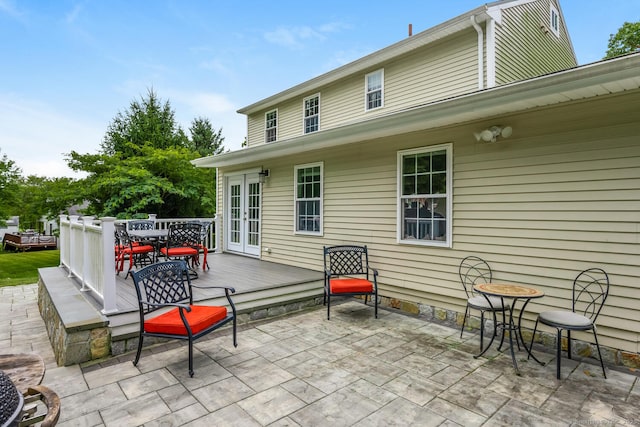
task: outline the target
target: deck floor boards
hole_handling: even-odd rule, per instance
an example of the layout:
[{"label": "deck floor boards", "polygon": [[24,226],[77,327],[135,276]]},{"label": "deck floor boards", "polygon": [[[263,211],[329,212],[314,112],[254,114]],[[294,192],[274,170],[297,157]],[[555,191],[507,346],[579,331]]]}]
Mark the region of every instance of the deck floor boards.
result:
[{"label": "deck floor boards", "polygon": [[[259,290],[290,286],[296,284],[323,280],[323,272],[290,266],[243,256],[225,253],[210,253],[207,258],[210,269],[203,271],[202,265],[195,267],[199,277],[191,282],[195,285],[206,286],[231,286],[235,288],[236,294],[240,294]],[[121,272],[117,277],[117,307],[119,311],[138,310],[137,299],[131,275],[125,280],[126,272]],[[209,290],[197,289],[193,294],[201,299],[205,299],[222,294],[220,290]]]}]

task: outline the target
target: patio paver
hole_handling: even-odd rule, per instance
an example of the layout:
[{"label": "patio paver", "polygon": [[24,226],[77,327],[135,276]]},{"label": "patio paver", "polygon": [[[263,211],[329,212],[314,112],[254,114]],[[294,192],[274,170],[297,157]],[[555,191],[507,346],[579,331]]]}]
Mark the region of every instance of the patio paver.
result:
[{"label": "patio paver", "polygon": [[168,343],[146,349],[137,367],[132,366],[133,353],[89,365],[57,367],[37,305],[37,285],[0,288],[0,349],[3,353],[36,352],[44,358],[47,368],[43,383],[57,392],[62,404],[59,426],[130,426],[134,425],[245,426],[395,426],[482,426],[520,425],[539,426],[620,425],[640,425],[640,378],[632,373],[608,369],[606,381],[597,365],[563,359],[563,380],[556,380],[554,355],[541,353],[546,367],[520,357],[521,378],[515,375],[509,354],[491,351],[483,358],[473,359],[480,337],[467,333],[460,339],[458,330],[381,308],[379,320],[373,318],[372,309],[355,300],[332,306],[332,319],[327,322],[323,308],[240,326],[238,334],[238,348],[233,347],[228,329],[195,343],[194,357],[195,377],[190,379],[187,372],[187,350],[182,344]]}]

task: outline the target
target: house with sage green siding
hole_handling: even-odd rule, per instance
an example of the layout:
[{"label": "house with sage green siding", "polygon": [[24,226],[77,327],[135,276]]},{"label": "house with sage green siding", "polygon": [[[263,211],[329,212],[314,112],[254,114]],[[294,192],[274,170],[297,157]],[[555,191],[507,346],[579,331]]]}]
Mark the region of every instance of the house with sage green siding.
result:
[{"label": "house with sage green siding", "polygon": [[[220,246],[224,251],[319,271],[323,269],[322,246],[349,243],[368,245],[371,264],[379,270],[379,292],[383,304],[415,311],[444,313],[460,325],[467,301],[458,276],[458,267],[464,256],[477,255],[490,262],[496,280],[534,286],[546,294],[528,305],[522,322],[531,327],[539,311],[571,307],[571,282],[582,269],[599,266],[610,274],[610,295],[598,321],[598,335],[609,362],[639,367],[640,293],[640,53],[578,67],[558,0],[515,0],[490,3],[239,110],[248,117],[247,148],[193,161],[197,166],[218,168],[218,214],[222,221]],[[575,338],[590,343],[592,336],[576,333]]]}]

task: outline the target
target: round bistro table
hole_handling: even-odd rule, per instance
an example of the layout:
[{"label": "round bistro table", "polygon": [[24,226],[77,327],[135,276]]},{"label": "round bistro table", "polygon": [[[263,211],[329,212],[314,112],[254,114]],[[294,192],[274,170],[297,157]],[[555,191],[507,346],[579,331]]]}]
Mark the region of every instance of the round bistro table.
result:
[{"label": "round bistro table", "polygon": [[[502,335],[498,351],[501,349],[503,343],[506,330],[509,330],[509,341],[510,351],[514,367],[517,375],[520,375],[515,355],[513,335],[515,335],[516,343],[519,349],[521,343],[529,355],[542,365],[544,364],[536,358],[531,352],[524,341],[521,330],[521,320],[526,307],[530,300],[543,297],[545,293],[535,288],[514,284],[506,283],[486,283],[482,284],[478,284],[473,287],[475,291],[485,296],[491,306],[491,302],[488,296],[499,297],[504,308],[504,299],[512,299],[508,313],[508,319],[505,319],[505,312],[503,311],[503,322],[497,326],[502,328]],[[518,318],[517,324],[514,322],[513,315],[514,308],[519,300],[523,301]],[[491,341],[475,358],[482,356],[492,344],[496,336],[492,335]]]},{"label": "round bistro table", "polygon": [[40,385],[45,373],[45,364],[43,360],[39,355],[31,353],[22,353],[20,354],[0,354],[0,370],[4,371],[9,377],[21,394],[24,394],[30,386]]}]

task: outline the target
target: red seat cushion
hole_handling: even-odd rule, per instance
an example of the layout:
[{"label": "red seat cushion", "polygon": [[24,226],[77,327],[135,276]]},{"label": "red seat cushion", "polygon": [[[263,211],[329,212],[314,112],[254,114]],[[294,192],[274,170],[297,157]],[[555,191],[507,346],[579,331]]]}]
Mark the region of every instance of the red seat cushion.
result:
[{"label": "red seat cushion", "polygon": [[[216,306],[205,306],[191,305],[191,312],[185,312],[185,316],[193,334],[195,334],[224,319],[227,315],[227,308]],[[188,335],[179,313],[179,308],[175,308],[156,317],[149,319],[144,322],[144,328],[146,332],[174,334],[175,335]]]},{"label": "red seat cushion", "polygon": [[346,278],[344,279],[330,279],[330,291],[332,294],[343,293],[360,293],[373,292],[373,283],[365,279],[357,278]]},{"label": "red seat cushion", "polygon": [[138,246],[133,246],[132,248],[128,248],[123,251],[123,252],[128,253],[132,252],[135,254],[145,253],[149,252],[153,252],[154,250],[153,246],[147,245],[140,245]]},{"label": "red seat cushion", "polygon": [[168,252],[166,248],[161,248],[161,253],[170,256],[186,256],[195,255],[199,253],[198,250],[192,247],[177,247],[173,248],[169,248]]}]

